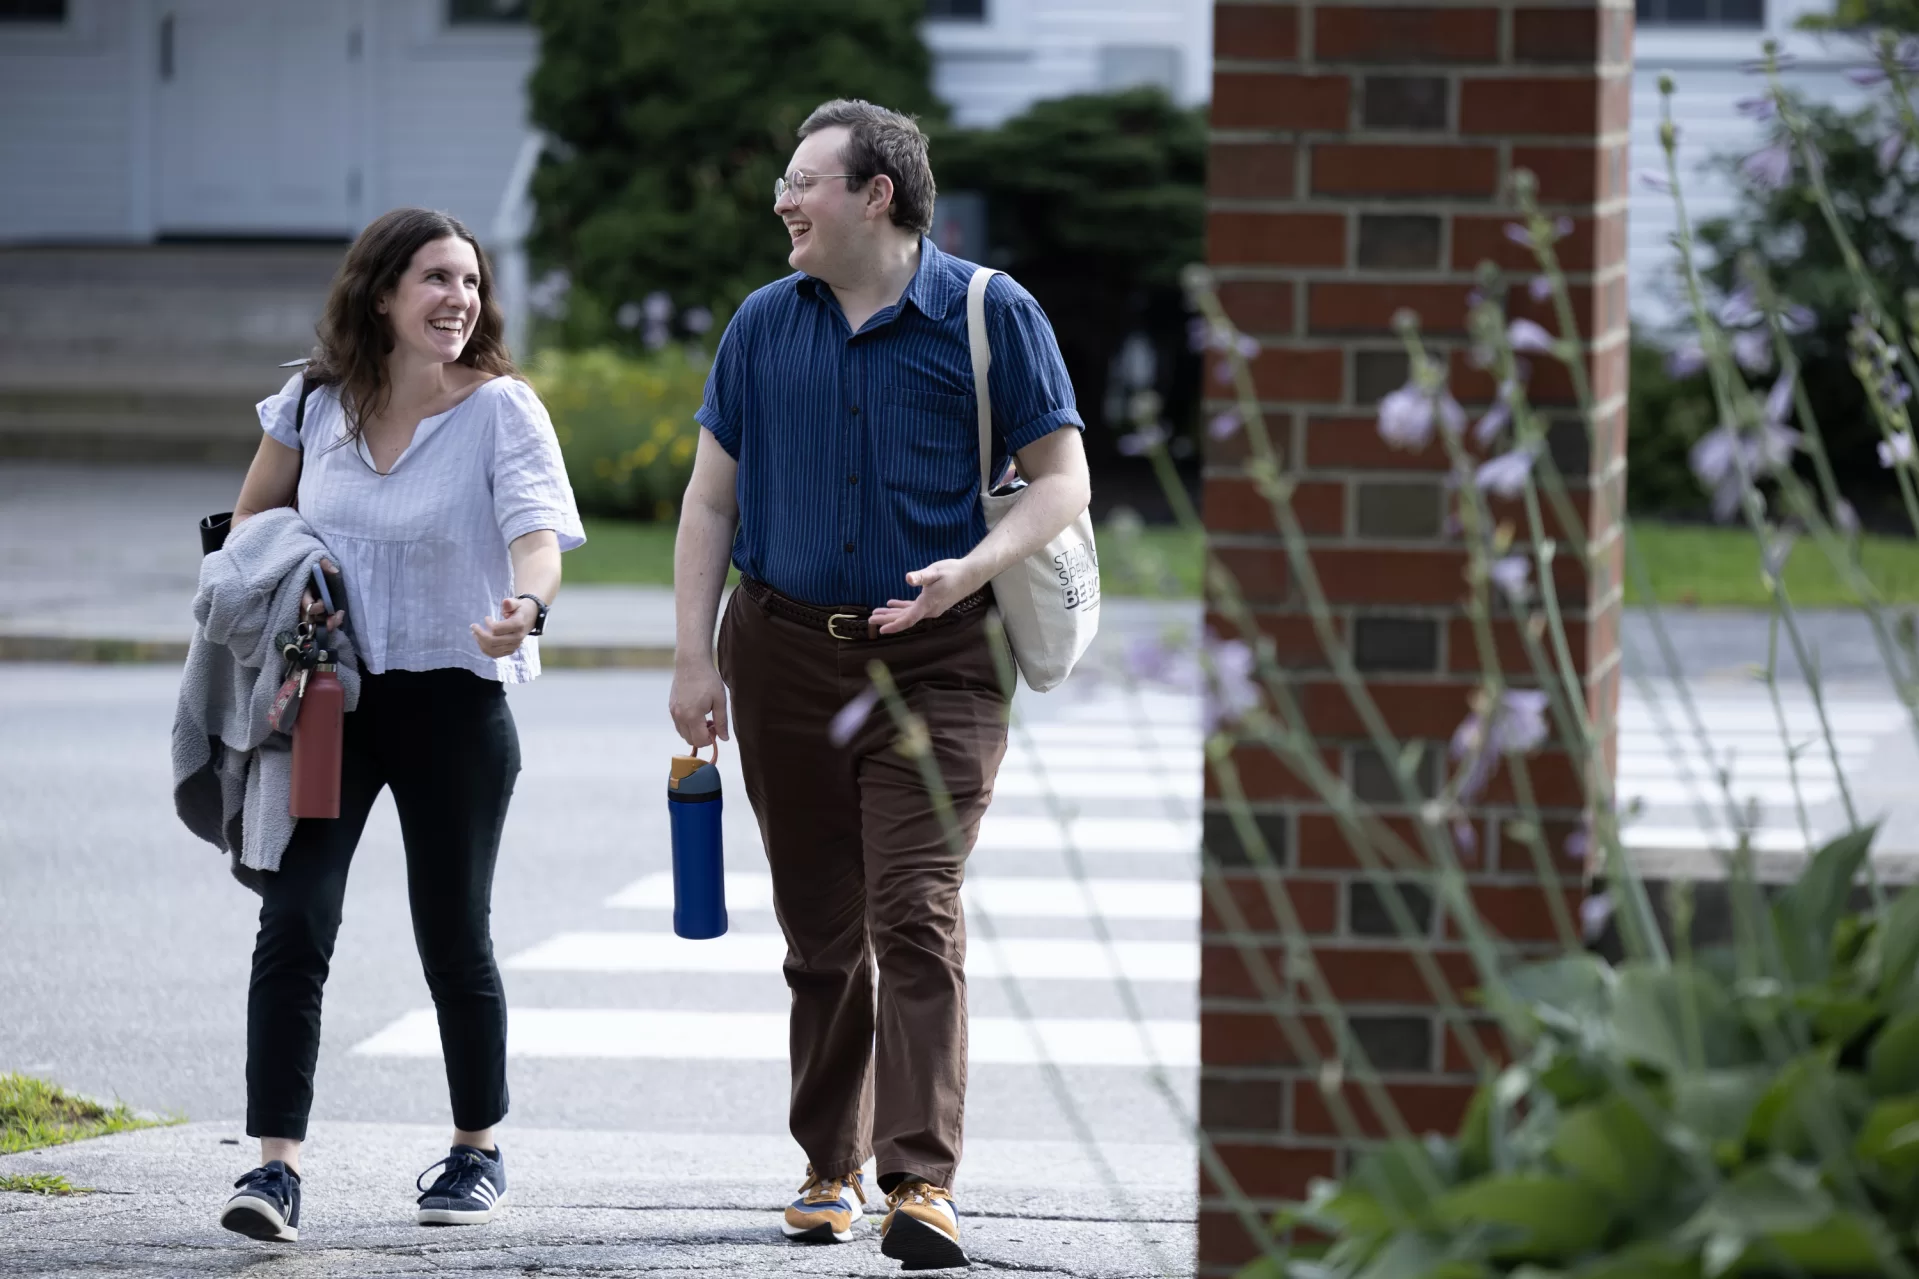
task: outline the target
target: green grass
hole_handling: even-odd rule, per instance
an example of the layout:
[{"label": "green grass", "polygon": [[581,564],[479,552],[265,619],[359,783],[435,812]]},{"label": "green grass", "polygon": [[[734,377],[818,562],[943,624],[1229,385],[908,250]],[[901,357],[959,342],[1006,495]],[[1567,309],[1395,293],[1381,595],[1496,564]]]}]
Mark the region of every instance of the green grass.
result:
[{"label": "green grass", "polygon": [[89,1188],[72,1186],[62,1174],[28,1174],[24,1175],[0,1175],[0,1192],[32,1193],[57,1196],[65,1196],[91,1193]]},{"label": "green grass", "polygon": [[[1638,520],[1631,532],[1646,560],[1655,596],[1661,605],[1700,607],[1766,607],[1770,602],[1760,578],[1758,545],[1744,527],[1673,525]],[[1113,596],[1197,597],[1201,582],[1200,540],[1173,527],[1107,524],[1098,531],[1103,589]],[[566,557],[566,578],[573,583],[672,584],[673,525],[589,518],[587,545]],[[1919,603],[1919,540],[1867,535],[1861,549],[1865,571],[1891,603]],[[1784,577],[1795,607],[1845,607],[1855,603],[1832,572],[1819,548],[1803,540],[1788,555]],[[1627,604],[1641,602],[1629,582]]]},{"label": "green grass", "polygon": [[0,1073],[0,1156],[74,1141],[173,1122],[141,1118],[123,1105],[108,1107],[67,1093],[56,1085],[24,1075]]},{"label": "green grass", "polygon": [[[1769,607],[1771,600],[1760,577],[1760,555],[1757,541],[1745,527],[1680,526],[1641,521],[1632,524],[1630,533],[1643,558],[1656,600],[1663,605],[1706,607]],[[1861,562],[1865,573],[1890,603],[1919,603],[1919,540],[1867,535],[1861,539]],[[1834,572],[1822,548],[1803,538],[1792,547],[1784,566],[1784,583],[1795,608],[1849,607],[1858,603]],[[1628,574],[1627,605],[1641,602]]]}]

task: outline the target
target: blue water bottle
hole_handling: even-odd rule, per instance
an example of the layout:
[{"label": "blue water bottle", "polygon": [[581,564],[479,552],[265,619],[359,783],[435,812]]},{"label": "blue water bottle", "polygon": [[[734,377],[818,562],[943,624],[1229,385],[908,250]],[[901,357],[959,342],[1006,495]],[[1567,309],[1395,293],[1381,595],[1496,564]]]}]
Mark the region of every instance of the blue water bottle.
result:
[{"label": "blue water bottle", "polygon": [[668,804],[671,826],[675,934],[686,939],[712,939],[727,932],[724,884],[721,775],[717,767],[717,741],[711,763],[694,756],[674,756],[669,777]]}]

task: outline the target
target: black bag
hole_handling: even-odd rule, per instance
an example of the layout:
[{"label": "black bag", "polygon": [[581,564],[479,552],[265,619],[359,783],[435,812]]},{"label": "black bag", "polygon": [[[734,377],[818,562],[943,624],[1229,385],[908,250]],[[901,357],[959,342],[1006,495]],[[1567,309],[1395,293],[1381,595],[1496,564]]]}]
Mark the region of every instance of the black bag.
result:
[{"label": "black bag", "polygon": [[[198,526],[203,556],[222,548],[230,530],[233,511],[208,515],[200,520]],[[303,429],[306,402],[313,390],[322,384],[320,380],[310,375],[303,375],[300,394],[296,409],[295,428],[297,437]],[[297,477],[295,505],[297,506]]]}]

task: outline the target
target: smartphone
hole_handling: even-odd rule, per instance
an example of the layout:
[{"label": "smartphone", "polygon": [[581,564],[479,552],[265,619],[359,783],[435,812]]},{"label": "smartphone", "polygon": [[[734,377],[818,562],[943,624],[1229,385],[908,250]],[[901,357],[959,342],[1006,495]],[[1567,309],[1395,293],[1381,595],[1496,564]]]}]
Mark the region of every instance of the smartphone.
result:
[{"label": "smartphone", "polygon": [[338,571],[326,571],[318,564],[314,564],[311,574],[315,592],[325,609],[327,617],[346,608],[346,596],[343,578]]}]

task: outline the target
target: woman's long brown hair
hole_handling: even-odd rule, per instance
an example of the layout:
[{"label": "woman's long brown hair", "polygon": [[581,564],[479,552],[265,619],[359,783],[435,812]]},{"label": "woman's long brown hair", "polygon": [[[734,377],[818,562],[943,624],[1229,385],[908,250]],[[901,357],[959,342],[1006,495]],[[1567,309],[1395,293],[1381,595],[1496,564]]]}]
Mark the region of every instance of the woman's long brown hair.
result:
[{"label": "woman's long brown hair", "polygon": [[318,341],[306,375],[337,389],[348,425],[347,443],[358,438],[365,422],[385,409],[391,392],[384,361],[395,346],[388,319],[378,311],[379,300],[396,290],[419,248],[439,239],[458,237],[472,245],[478,262],[480,311],[477,322],[457,362],[494,375],[519,376],[504,341],[504,320],[493,293],[493,275],[488,257],[472,232],[455,217],[424,208],[400,208],[382,215],[364,229],[349,250],[333,282],[317,328]]}]

